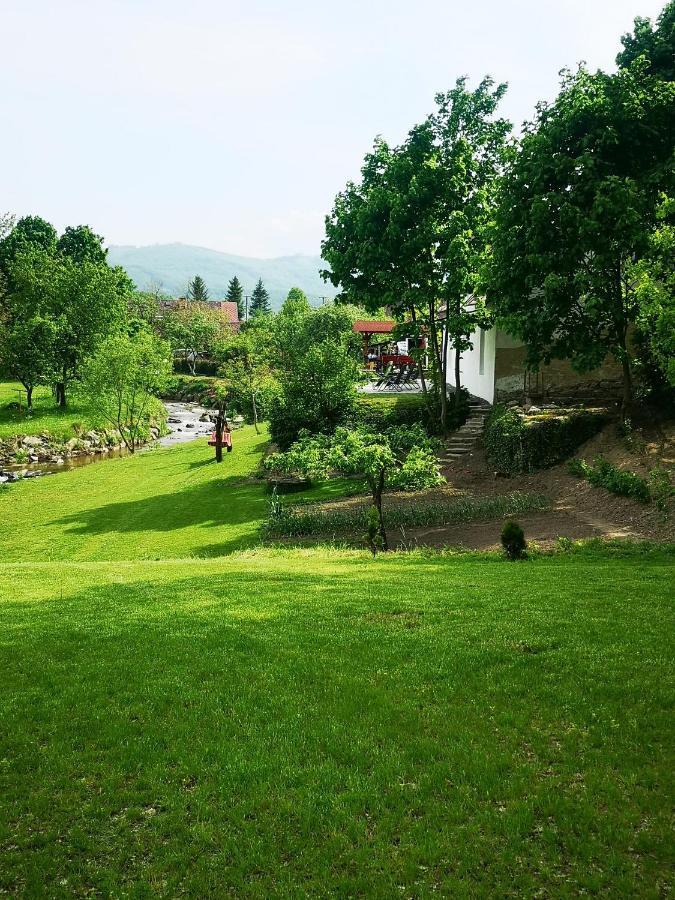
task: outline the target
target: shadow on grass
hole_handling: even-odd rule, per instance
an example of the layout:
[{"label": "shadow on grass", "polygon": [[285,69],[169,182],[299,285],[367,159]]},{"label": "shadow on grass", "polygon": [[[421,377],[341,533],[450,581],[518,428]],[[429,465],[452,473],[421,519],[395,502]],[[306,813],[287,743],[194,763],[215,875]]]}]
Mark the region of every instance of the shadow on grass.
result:
[{"label": "shadow on grass", "polygon": [[140,499],[108,504],[92,509],[88,509],[54,520],[54,524],[62,525],[72,533],[85,534],[144,532],[162,532],[192,527],[217,527],[263,521],[266,511],[266,500],[262,487],[244,483],[239,475],[225,478],[176,491]]}]

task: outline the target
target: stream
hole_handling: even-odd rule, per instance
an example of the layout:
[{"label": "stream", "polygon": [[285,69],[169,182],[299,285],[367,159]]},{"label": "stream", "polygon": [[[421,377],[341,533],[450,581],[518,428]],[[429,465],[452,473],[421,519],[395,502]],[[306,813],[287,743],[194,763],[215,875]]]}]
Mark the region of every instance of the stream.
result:
[{"label": "stream", "polygon": [[[167,425],[169,433],[158,440],[141,448],[138,452],[144,452],[158,446],[168,447],[194,440],[199,437],[204,437],[213,431],[213,424],[209,421],[202,421],[201,417],[212,411],[195,403],[183,402],[164,402],[167,413]],[[129,451],[125,448],[116,448],[102,452],[64,458],[59,463],[43,462],[0,465],[0,484],[20,479],[50,475],[128,455]]]}]

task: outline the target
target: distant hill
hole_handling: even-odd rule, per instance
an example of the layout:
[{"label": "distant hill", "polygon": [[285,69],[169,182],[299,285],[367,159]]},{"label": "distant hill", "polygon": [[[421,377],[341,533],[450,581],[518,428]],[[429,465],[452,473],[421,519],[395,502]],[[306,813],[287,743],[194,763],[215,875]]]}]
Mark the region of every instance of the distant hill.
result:
[{"label": "distant hill", "polygon": [[189,282],[197,273],[203,278],[208,288],[211,299],[224,299],[228,283],[233,276],[237,275],[243,286],[245,294],[251,293],[258,279],[262,278],[275,309],[279,308],[291,287],[296,286],[305,291],[313,305],[318,304],[320,296],[334,297],[336,290],[320,278],[319,271],[323,264],[320,257],[300,255],[267,259],[236,256],[204,248],[176,243],[145,246],[110,246],[108,256],[111,265],[122,265],[140,290],[159,284],[164,292],[172,296],[184,296]]}]

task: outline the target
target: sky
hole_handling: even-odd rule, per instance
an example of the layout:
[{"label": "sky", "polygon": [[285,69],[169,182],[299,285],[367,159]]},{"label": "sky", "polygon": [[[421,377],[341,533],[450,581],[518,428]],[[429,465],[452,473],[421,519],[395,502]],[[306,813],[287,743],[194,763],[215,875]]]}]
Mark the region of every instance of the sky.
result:
[{"label": "sky", "polygon": [[631,29],[634,16],[657,17],[664,0],[332,0],[0,0],[0,212],[41,215],[61,230],[67,225],[89,224],[111,244],[187,243],[241,255],[267,257],[320,253],[324,217],[347,180],[355,178],[376,134],[395,144],[434,108],[434,93],[449,89],[458,76],[468,75],[474,85],[486,74],[510,85],[500,113],[518,124],[531,117],[536,101],[555,97],[559,69],[585,61],[590,68],[612,69],[622,34]]}]

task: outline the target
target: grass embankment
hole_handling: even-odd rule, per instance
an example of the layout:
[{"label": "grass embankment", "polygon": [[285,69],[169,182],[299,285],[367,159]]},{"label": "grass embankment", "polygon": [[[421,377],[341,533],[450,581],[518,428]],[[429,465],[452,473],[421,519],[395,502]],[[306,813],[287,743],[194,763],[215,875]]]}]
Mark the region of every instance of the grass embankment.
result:
[{"label": "grass embankment", "polygon": [[[68,406],[62,410],[56,405],[50,388],[42,386],[35,389],[33,396],[33,408],[29,413],[25,407],[25,390],[20,396],[18,390],[22,386],[17,382],[0,382],[0,440],[6,439],[18,434],[29,435],[47,433],[57,439],[66,440],[75,436],[74,425],[86,430],[99,427],[104,424],[94,410],[75,396],[68,398]],[[22,410],[8,408],[8,404],[18,402],[21,396]]]},{"label": "grass embankment", "polygon": [[[2,560],[99,560],[218,556],[255,543],[268,511],[269,499],[262,484],[249,479],[257,469],[268,438],[265,433],[257,435],[251,425],[234,434],[234,452],[225,455],[223,463],[217,466],[205,439],[170,449],[157,449],[95,464],[34,481],[19,482],[0,493],[0,547]],[[327,499],[341,491],[341,483],[336,480],[296,496]]]},{"label": "grass embankment", "polygon": [[[0,891],[29,896],[133,895],[174,896],[564,896],[581,893],[654,898],[668,893],[672,762],[672,559],[656,554],[626,559],[587,554],[542,558],[521,564],[463,556],[303,552],[262,551],[223,560],[0,565],[0,852]],[[162,500],[161,515],[152,517],[169,555],[185,543],[162,518],[173,508]],[[148,533],[130,530],[125,547],[109,544],[109,551],[131,551]],[[100,469],[135,465],[133,461],[92,467],[71,477],[89,477]],[[203,528],[215,507],[207,515],[194,510],[192,528]],[[213,482],[200,496],[208,505],[213,492],[224,495]],[[170,478],[173,455],[166,453],[162,478]],[[221,541],[209,522],[210,544]]]}]

